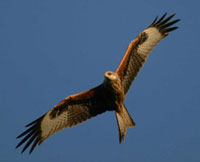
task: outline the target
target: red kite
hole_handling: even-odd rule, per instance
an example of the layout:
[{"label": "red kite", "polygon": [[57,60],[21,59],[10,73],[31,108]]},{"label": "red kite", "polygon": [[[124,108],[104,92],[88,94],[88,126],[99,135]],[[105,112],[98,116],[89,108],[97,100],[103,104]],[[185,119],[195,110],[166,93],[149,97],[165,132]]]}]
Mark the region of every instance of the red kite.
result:
[{"label": "red kite", "polygon": [[27,141],[27,142],[22,151],[22,154],[32,142],[32,146],[29,153],[33,151],[36,145],[40,145],[42,142],[55,133],[66,128],[72,127],[78,124],[106,111],[115,111],[117,121],[118,125],[119,135],[119,141],[120,143],[125,140],[125,136],[127,131],[127,128],[135,126],[135,123],[129,114],[124,104],[125,97],[133,81],[137,75],[139,71],[145,62],[149,54],[158,43],[172,31],[179,27],[170,27],[174,24],[180,20],[169,21],[176,15],[174,14],[166,18],[164,17],[168,14],[165,13],[158,21],[158,17],[156,17],[152,24],[141,33],[130,43],[126,52],[119,66],[115,72],[108,71],[104,75],[105,78],[102,84],[94,88],[81,93],[69,96],[55,106],[45,114],[36,120],[25,126],[30,127],[16,138],[19,138],[25,136],[19,143],[16,147],[17,148]]}]

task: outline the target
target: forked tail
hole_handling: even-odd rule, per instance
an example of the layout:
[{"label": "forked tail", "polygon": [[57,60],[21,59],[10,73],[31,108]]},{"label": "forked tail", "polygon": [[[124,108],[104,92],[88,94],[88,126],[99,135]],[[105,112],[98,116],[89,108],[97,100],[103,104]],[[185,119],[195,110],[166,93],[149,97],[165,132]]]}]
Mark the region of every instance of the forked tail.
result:
[{"label": "forked tail", "polygon": [[120,109],[119,111],[116,111],[116,116],[118,124],[119,136],[119,141],[121,145],[122,139],[123,141],[125,140],[125,136],[127,131],[127,128],[134,127],[136,124],[135,123],[129,114],[124,104]]}]

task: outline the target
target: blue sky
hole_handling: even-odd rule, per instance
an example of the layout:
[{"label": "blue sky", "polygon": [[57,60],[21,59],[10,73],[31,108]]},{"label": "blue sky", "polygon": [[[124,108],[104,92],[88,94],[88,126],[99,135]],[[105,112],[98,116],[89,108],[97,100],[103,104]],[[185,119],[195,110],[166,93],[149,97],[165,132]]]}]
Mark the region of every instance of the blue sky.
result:
[{"label": "blue sky", "polygon": [[[100,0],[79,0],[69,1],[59,0],[55,1],[49,0],[37,0],[33,1],[21,0],[0,0],[0,7],[0,124],[1,130],[0,147],[0,161],[17,161],[24,162],[47,161],[51,162],[58,161],[92,161],[99,162],[103,161],[128,162],[137,161],[144,162],[148,161],[159,162],[200,161],[200,116],[200,76],[199,31],[200,27],[199,14],[199,1],[170,0],[166,1],[154,0],[142,0],[138,1],[128,0],[121,1],[117,0]],[[134,82],[126,98],[125,104],[136,123],[136,127],[128,130],[125,142],[119,146],[117,125],[114,112],[107,112],[71,129],[66,129],[48,139],[30,155],[26,152],[21,155],[21,149],[14,149],[19,141],[15,138],[23,131],[26,124],[37,118],[67,96],[95,87],[103,81],[104,72],[110,70],[115,71],[119,64],[130,41],[149,25],[156,16],[161,16],[164,12],[177,13],[177,17],[182,20],[177,24],[180,28],[173,32],[156,47],[149,57],[145,65]]]}]

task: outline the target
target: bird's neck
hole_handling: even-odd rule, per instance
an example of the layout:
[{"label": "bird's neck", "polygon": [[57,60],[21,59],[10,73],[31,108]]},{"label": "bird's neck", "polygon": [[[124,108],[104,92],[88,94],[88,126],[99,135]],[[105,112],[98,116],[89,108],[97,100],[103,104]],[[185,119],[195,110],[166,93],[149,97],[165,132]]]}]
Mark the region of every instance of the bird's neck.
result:
[{"label": "bird's neck", "polygon": [[103,83],[105,90],[106,88],[107,93],[109,93],[111,97],[112,96],[114,98],[115,102],[120,103],[118,104],[123,103],[125,97],[123,87],[122,89],[121,81],[120,79],[114,80],[109,80],[105,78],[104,82]]}]

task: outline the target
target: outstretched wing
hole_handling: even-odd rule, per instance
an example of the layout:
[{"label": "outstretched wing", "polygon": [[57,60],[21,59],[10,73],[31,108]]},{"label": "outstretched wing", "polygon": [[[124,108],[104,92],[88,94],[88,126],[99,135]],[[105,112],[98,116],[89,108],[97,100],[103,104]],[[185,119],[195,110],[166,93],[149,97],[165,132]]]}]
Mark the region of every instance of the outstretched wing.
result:
[{"label": "outstretched wing", "polygon": [[18,138],[25,136],[19,143],[16,147],[17,148],[23,144],[25,142],[27,142],[22,151],[22,153],[26,150],[28,146],[32,143],[32,146],[29,153],[31,153],[34,149],[37,144],[39,145],[46,139],[50,136],[59,131],[65,128],[72,127],[88,119],[106,111],[107,106],[106,108],[107,103],[103,101],[105,101],[105,97],[106,97],[103,92],[103,86],[99,86],[90,90],[74,95],[68,97],[55,106],[49,111],[44,115],[36,120],[27,125],[28,129],[17,137]]},{"label": "outstretched wing", "polygon": [[144,64],[149,54],[153,49],[159,42],[161,40],[168,35],[168,33],[178,28],[179,27],[171,27],[171,24],[172,25],[179,21],[179,19],[174,20],[169,22],[170,19],[176,15],[174,14],[166,18],[164,17],[168,14],[165,13],[159,20],[157,20],[157,16],[150,26],[141,33],[140,33],[138,37],[133,40],[129,45],[127,50],[117,70],[116,71],[120,77],[123,85],[125,95],[127,93],[133,81],[137,75],[139,71]]}]

